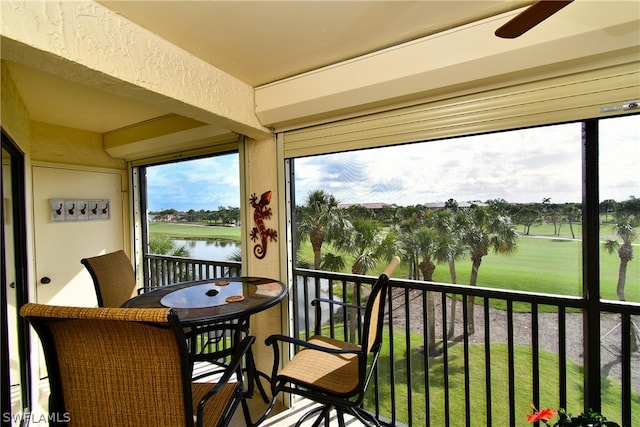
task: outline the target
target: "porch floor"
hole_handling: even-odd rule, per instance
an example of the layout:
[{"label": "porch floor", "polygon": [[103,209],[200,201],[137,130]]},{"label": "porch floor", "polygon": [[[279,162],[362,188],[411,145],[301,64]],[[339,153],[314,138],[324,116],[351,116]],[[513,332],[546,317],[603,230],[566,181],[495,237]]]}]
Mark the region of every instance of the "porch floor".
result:
[{"label": "porch floor", "polygon": [[[269,417],[259,427],[291,427],[308,411],[312,409],[316,404],[306,399],[297,399],[292,407],[286,408],[280,403],[277,404]],[[253,397],[248,400],[252,420],[256,420],[266,409],[268,405],[263,400],[257,389]],[[41,410],[45,412],[48,410],[49,386],[48,377],[39,381],[39,405]],[[242,408],[238,407],[228,427],[246,427],[245,421]],[[345,415],[345,422],[346,426],[360,426],[361,424],[355,418]],[[334,415],[331,421],[331,425],[339,425]],[[311,426],[313,419],[302,424],[303,427]],[[193,370],[198,372],[198,366]],[[20,391],[16,388],[16,394]],[[16,398],[19,396],[12,396]]]},{"label": "porch floor", "polygon": [[[259,427],[291,427],[307,412],[318,405],[306,399],[298,399],[291,408],[285,408],[277,405],[270,417],[263,422]],[[249,406],[253,420],[257,419],[264,411],[267,406],[258,394],[249,400]],[[236,412],[229,426],[230,427],[247,427],[241,409],[239,408]],[[345,414],[345,425],[348,426],[358,427],[363,425],[357,419]],[[330,426],[337,426],[338,422],[334,414],[331,419]],[[312,425],[314,418],[301,424],[303,427],[307,427]]]}]

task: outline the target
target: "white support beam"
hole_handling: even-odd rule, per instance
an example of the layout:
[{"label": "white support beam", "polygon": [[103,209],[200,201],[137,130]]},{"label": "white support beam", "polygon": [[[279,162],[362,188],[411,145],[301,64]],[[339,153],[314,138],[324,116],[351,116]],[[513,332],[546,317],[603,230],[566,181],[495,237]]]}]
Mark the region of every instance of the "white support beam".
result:
[{"label": "white support beam", "polygon": [[521,80],[532,80],[575,72],[581,65],[587,67],[599,60],[617,58],[637,61],[640,57],[640,1],[616,2],[612,7],[605,1],[577,1],[519,38],[507,40],[496,37],[494,31],[520,11],[515,11],[400,45],[367,55],[256,88],[256,112],[262,123],[280,130],[331,120],[404,103],[429,101],[435,96],[453,96],[455,91],[480,91],[491,86],[503,86],[507,81],[514,82],[514,75]]}]

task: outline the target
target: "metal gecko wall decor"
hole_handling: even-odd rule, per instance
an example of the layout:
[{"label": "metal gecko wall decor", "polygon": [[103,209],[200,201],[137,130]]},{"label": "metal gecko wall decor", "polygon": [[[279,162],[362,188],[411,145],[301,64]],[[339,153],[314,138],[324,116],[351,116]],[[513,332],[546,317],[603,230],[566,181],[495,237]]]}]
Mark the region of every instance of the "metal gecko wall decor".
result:
[{"label": "metal gecko wall decor", "polygon": [[254,247],[253,252],[257,259],[263,259],[266,255],[268,241],[277,241],[277,231],[266,227],[264,221],[271,218],[272,214],[272,210],[268,206],[270,202],[272,193],[270,190],[261,195],[259,201],[255,193],[251,194],[250,201],[251,205],[254,210],[254,221],[256,225],[250,232],[251,241],[259,241]]}]

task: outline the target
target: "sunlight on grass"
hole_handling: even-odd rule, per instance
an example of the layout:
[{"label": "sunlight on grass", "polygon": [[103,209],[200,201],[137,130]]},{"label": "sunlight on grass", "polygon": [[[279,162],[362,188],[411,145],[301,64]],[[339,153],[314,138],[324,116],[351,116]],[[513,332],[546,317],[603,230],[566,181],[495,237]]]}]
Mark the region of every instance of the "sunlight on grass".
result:
[{"label": "sunlight on grass", "polygon": [[[501,289],[547,293],[561,295],[580,296],[582,292],[582,242],[575,240],[567,240],[548,238],[522,237],[518,239],[518,252],[510,256],[498,255],[490,253],[484,257],[479,272],[477,285],[481,286]],[[620,261],[618,256],[609,254],[602,247],[600,257],[601,283],[601,298],[617,300],[616,289]],[[640,282],[640,263],[634,261],[628,264],[627,273],[626,300],[631,301],[640,301],[640,287],[629,285]],[[468,258],[456,262],[457,280],[459,284],[470,284],[471,262]],[[449,283],[450,279],[448,265],[437,264],[433,278],[434,282]],[[407,263],[401,263],[393,277],[404,278],[409,276]],[[310,244],[306,243],[302,247],[300,252],[308,259],[314,259]],[[369,273],[374,275],[386,267],[386,260],[381,260],[377,266]],[[350,273],[351,258],[346,255],[347,267],[343,272]],[[332,250],[328,246],[327,251]]]},{"label": "sunlight on grass", "polygon": [[[444,361],[442,356],[428,359],[428,378],[425,379],[425,358],[414,349],[423,343],[421,337],[413,335],[410,349],[411,395],[411,425],[444,425],[445,415],[445,380]],[[396,420],[403,423],[408,422],[407,357],[406,345],[400,332],[394,340],[394,356],[390,357],[388,344],[384,345],[378,364],[378,381],[382,415],[390,418],[391,401],[396,402]],[[490,352],[491,364],[491,414],[489,418],[496,426],[509,425],[508,349],[505,343],[492,343]],[[485,426],[487,418],[485,363],[484,345],[469,344],[469,383],[471,426]],[[449,344],[448,357],[449,417],[452,426],[464,426],[466,413],[465,402],[464,361],[463,344]],[[515,383],[515,418],[517,426],[530,426],[524,416],[529,413],[532,400],[532,355],[530,347],[514,346]],[[559,373],[557,356],[552,352],[540,351],[540,406],[558,408]],[[583,391],[583,371],[581,366],[568,360],[567,371],[567,395],[568,409],[576,414],[582,411]],[[619,382],[608,377],[603,380],[603,394],[602,411],[612,420],[620,417],[621,386]],[[640,394],[633,392],[632,407],[633,416],[640,416]],[[373,390],[370,389],[365,406],[373,409]],[[429,383],[428,409],[429,417],[427,421],[427,399],[425,389],[425,380]],[[394,378],[392,383],[391,374],[392,365]]]},{"label": "sunlight on grass", "polygon": [[157,234],[179,239],[227,239],[240,241],[241,228],[237,227],[229,227],[215,226],[168,223],[152,222],[149,227],[150,234]]}]

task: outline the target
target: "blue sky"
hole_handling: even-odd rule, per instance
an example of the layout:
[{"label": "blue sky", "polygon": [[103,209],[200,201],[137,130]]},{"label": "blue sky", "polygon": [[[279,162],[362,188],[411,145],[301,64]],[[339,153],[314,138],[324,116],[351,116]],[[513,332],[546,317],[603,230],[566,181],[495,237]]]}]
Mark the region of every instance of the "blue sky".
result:
[{"label": "blue sky", "polygon": [[228,154],[220,156],[155,166],[147,168],[148,202],[148,208],[150,212],[173,208],[179,211],[196,210],[217,210],[219,206],[230,207],[240,207],[239,188],[240,182],[238,154]]},{"label": "blue sky", "polygon": [[[382,148],[378,149],[295,159],[296,203],[301,204],[310,190],[323,189],[344,203],[380,202],[407,205],[446,201],[450,198],[463,201],[503,198],[510,202],[541,202],[543,198],[550,197],[552,203],[579,202],[581,197],[581,124],[572,123],[554,126]],[[172,208],[179,210],[215,210],[220,206],[239,206],[239,170],[237,154],[152,167],[148,168],[149,202],[150,211]],[[601,199],[627,200],[631,196],[640,197],[640,115],[600,121],[601,144],[600,159]]]}]

